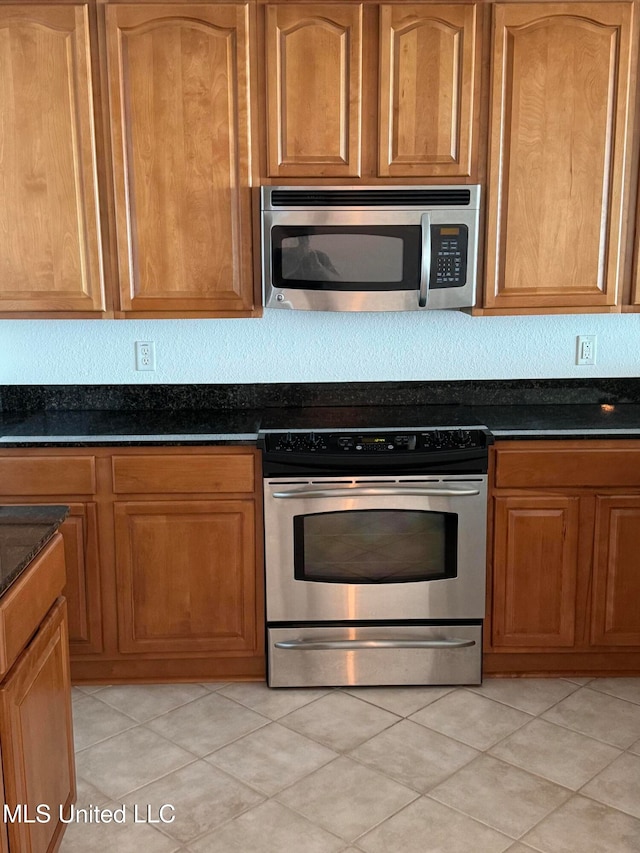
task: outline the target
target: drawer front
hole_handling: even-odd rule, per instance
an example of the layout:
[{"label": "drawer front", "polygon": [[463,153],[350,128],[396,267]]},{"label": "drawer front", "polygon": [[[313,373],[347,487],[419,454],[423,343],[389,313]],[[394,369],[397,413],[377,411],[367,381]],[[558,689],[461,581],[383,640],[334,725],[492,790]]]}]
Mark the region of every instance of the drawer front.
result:
[{"label": "drawer front", "polygon": [[114,456],[112,460],[114,492],[118,494],[151,493],[168,493],[255,492],[254,453],[236,454],[222,453],[207,455]]},{"label": "drawer front", "polygon": [[538,450],[498,449],[497,454],[496,477],[495,484],[499,488],[560,487],[601,487],[628,486],[640,488],[640,448],[636,449],[620,446],[619,448],[601,449],[588,448],[571,450],[542,448]]},{"label": "drawer front", "polygon": [[8,671],[64,588],[65,580],[64,544],[61,536],[58,532],[51,541],[35,559],[30,566],[3,597],[0,606],[0,676]]},{"label": "drawer front", "polygon": [[0,494],[12,497],[34,495],[57,495],[94,494],[96,490],[95,467],[95,458],[91,456],[39,456],[0,457]]},{"label": "drawer front", "polygon": [[[268,628],[268,682],[270,687],[282,687],[471,684],[481,684],[482,654],[482,627],[478,625],[450,625],[436,626],[388,626]],[[457,647],[437,647],[444,640],[460,643]],[[355,644],[351,650],[348,644]]]}]

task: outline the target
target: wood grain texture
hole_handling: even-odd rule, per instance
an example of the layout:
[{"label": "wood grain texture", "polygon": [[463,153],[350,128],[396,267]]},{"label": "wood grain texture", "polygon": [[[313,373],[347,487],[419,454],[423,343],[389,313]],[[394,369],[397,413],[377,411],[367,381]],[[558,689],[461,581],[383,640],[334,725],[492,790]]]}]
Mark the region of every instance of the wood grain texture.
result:
[{"label": "wood grain texture", "polygon": [[64,545],[60,534],[56,533],[51,541],[32,562],[26,570],[2,597],[0,601],[0,676],[4,675],[10,668],[35,632],[54,602],[62,592],[65,582]]},{"label": "wood grain texture", "polygon": [[579,512],[579,499],[575,497],[537,496],[533,497],[496,497],[495,502],[493,578],[492,644],[496,649],[504,646],[549,647],[570,647],[574,646]]},{"label": "wood grain texture", "polygon": [[21,5],[0,5],[0,229],[0,298],[3,311],[102,312],[105,306],[100,239],[88,15],[88,5]]},{"label": "wood grain texture", "polygon": [[128,501],[115,503],[115,517],[118,593],[119,645],[121,652],[157,652],[247,651],[255,649],[258,629],[255,620],[254,501],[173,501]]},{"label": "wood grain texture", "polygon": [[253,307],[252,224],[250,190],[251,136],[250,131],[249,4],[171,5],[113,5],[106,9],[110,97],[121,309],[125,312],[198,312],[202,315],[248,313]]},{"label": "wood grain texture", "polygon": [[134,456],[114,455],[112,459],[113,481],[113,491],[119,494],[145,493],[175,493],[254,492],[256,483],[254,470],[255,460],[251,453],[231,454],[219,451],[210,454],[186,457],[178,453],[164,455],[160,464],[157,456],[145,456],[143,452]]},{"label": "wood grain texture", "polygon": [[640,530],[640,492],[634,495],[598,496],[596,506],[596,528],[594,556],[593,611],[591,638],[593,645],[616,646],[640,646],[640,559],[639,552]]},{"label": "wood grain texture", "polygon": [[27,853],[45,853],[56,850],[65,827],[59,820],[59,808],[67,809],[75,799],[75,774],[66,616],[65,599],[61,599],[51,610],[33,641],[0,687],[0,740],[2,744],[2,764],[7,805],[13,812],[18,804],[24,804],[30,816],[35,816],[37,804],[48,804],[52,818],[48,823],[13,823],[8,826],[10,849]]},{"label": "wood grain texture", "polygon": [[362,77],[362,3],[332,5],[298,4],[270,5],[266,7],[266,55],[268,170],[269,176],[359,177],[361,173]]},{"label": "wood grain texture", "polygon": [[103,649],[100,580],[100,565],[97,532],[97,505],[93,503],[78,503],[66,501],[71,511],[60,530],[64,543],[66,573],[66,583],[63,594],[67,602],[67,609],[70,652],[72,656],[100,653]]},{"label": "wood grain texture", "polygon": [[484,306],[498,308],[615,306],[618,302],[624,263],[624,246],[621,238],[629,171],[631,47],[633,3],[518,3],[494,5],[492,73],[490,118],[488,221],[486,255],[487,277]]},{"label": "wood grain texture", "polygon": [[498,454],[496,472],[496,486],[500,488],[522,488],[555,487],[563,488],[588,487],[640,486],[640,449],[636,441],[585,441],[547,442],[522,442],[520,447],[513,443],[507,448],[503,447]]},{"label": "wood grain texture", "polygon": [[3,455],[0,459],[0,494],[12,499],[18,496],[68,494],[93,494],[96,488],[95,473],[95,460],[93,455],[62,455],[52,454],[50,448],[46,455],[33,456],[28,450],[18,450],[9,455]]},{"label": "wood grain texture", "polygon": [[470,176],[474,101],[478,83],[475,51],[476,37],[476,6],[471,4],[450,5],[430,4],[404,5],[381,5],[380,29],[379,149],[378,166],[379,176]]},{"label": "wood grain texture", "polygon": [[640,651],[630,650],[619,652],[574,651],[570,650],[556,651],[525,652],[519,653],[513,649],[487,653],[483,655],[483,677],[554,677],[571,676],[594,677],[636,677],[640,675]]}]

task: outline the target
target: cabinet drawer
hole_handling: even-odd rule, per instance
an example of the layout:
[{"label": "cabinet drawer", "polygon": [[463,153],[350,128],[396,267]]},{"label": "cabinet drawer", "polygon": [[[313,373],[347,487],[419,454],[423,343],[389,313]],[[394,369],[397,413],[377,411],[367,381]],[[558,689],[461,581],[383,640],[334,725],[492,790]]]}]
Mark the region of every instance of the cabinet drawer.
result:
[{"label": "cabinet drawer", "polygon": [[0,457],[0,494],[15,497],[24,495],[83,494],[92,494],[96,492],[95,471],[95,458],[91,456],[39,456]]},{"label": "cabinet drawer", "polygon": [[114,492],[120,494],[143,493],[174,493],[253,492],[255,487],[254,453],[238,454],[221,453],[208,455],[196,455],[114,456],[112,460]]},{"label": "cabinet drawer", "polygon": [[58,532],[51,541],[35,559],[31,565],[2,598],[0,605],[0,677],[8,671],[55,601],[60,596],[65,584],[64,547],[62,537]]},{"label": "cabinet drawer", "polygon": [[560,448],[520,449],[497,449],[496,486],[500,488],[557,487],[589,487],[640,486],[640,448],[621,447],[602,449],[589,447],[568,450]]}]

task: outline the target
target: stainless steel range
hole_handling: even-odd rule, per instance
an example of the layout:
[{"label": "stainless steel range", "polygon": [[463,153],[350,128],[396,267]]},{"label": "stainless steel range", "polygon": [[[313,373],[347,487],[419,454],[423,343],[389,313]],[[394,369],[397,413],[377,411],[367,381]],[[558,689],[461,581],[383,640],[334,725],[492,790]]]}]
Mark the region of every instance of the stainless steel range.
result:
[{"label": "stainless steel range", "polygon": [[487,473],[488,446],[493,440],[486,427],[464,425],[458,426],[384,428],[263,430],[259,440],[263,451],[268,660],[269,686],[311,686],[481,683],[482,627],[485,604]]}]

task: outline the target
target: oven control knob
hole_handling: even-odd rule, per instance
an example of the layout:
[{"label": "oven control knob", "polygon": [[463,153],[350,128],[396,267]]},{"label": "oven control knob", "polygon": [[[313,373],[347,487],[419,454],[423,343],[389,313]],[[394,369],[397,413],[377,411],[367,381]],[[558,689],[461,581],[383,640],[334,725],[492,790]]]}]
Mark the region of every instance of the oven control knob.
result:
[{"label": "oven control knob", "polygon": [[283,438],[279,449],[286,451],[292,451],[294,448],[294,442],[292,434],[289,431],[284,438]]},{"label": "oven control knob", "polygon": [[459,433],[460,433],[459,442],[461,447],[465,447],[469,446],[472,442],[472,437],[470,431],[466,430],[460,430]]},{"label": "oven control knob", "polygon": [[316,450],[324,448],[324,442],[322,437],[312,432],[307,437],[307,445],[310,450]]}]

